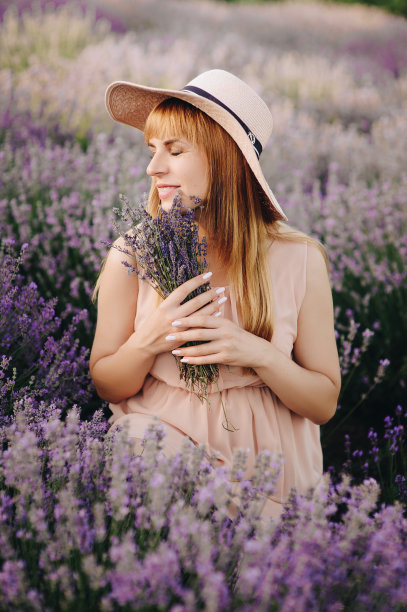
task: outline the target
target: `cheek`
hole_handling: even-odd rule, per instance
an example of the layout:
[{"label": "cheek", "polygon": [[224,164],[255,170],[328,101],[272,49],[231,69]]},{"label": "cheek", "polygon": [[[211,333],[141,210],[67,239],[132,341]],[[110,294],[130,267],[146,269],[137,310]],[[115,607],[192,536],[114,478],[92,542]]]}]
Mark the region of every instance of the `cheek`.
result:
[{"label": "cheek", "polygon": [[200,165],[194,163],[189,165],[189,166],[184,173],[185,182],[188,186],[189,190],[201,191],[203,186],[205,182]]},{"label": "cheek", "polygon": [[207,165],[202,163],[196,163],[194,171],[196,177],[194,182],[199,191],[201,197],[205,196],[208,190],[208,178]]},{"label": "cheek", "polygon": [[205,170],[205,172],[202,179],[202,196],[205,197],[207,196],[209,187],[209,184],[207,172]]}]

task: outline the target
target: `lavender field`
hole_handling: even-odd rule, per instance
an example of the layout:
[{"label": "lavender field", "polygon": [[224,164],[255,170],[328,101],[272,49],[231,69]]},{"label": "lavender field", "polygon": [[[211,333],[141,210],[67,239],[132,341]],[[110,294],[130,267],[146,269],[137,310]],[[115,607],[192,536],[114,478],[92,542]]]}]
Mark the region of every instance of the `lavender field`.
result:
[{"label": "lavender field", "polygon": [[[0,475],[0,611],[136,611],[206,612],[401,611],[407,609],[407,349],[407,21],[367,7],[297,2],[249,5],[197,0],[108,0],[20,2],[0,2],[0,435],[2,447]],[[273,456],[259,454],[255,480],[241,483],[240,512],[230,519],[227,506],[235,497],[226,469],[214,468],[201,449],[185,443],[182,453],[170,460],[161,453],[164,431],[158,423],[146,435],[143,456],[133,456],[126,432],[108,433],[108,408],[97,397],[90,382],[87,363],[97,313],[90,297],[113,230],[113,212],[122,192],[136,202],[149,187],[144,172],[149,159],[141,136],[130,128],[113,124],[103,106],[106,84],[118,79],[171,88],[183,87],[195,74],[214,67],[232,71],[252,85],[268,103],[274,116],[274,133],[262,156],[262,167],[292,225],[315,236],[326,245],[330,259],[337,335],[343,381],[337,414],[322,430],[326,472],[320,487],[302,497],[294,492],[279,522],[259,519],[265,495],[271,492],[280,467]],[[241,481],[245,458],[244,450],[236,455],[233,476]]]}]

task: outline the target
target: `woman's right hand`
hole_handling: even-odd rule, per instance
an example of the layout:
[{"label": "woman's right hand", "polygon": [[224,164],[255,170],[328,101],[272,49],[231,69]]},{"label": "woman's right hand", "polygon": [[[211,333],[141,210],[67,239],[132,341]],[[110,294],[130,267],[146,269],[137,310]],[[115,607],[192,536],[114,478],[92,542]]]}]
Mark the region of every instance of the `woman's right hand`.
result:
[{"label": "woman's right hand", "polygon": [[188,280],[172,292],[150,315],[134,333],[133,341],[136,346],[151,357],[161,353],[170,351],[178,345],[170,339],[174,331],[182,330],[187,328],[172,325],[179,319],[184,318],[199,311],[201,315],[215,315],[220,314],[218,300],[222,299],[225,287],[212,288],[185,302],[184,301],[192,292],[209,281],[211,273],[205,273]]},{"label": "woman's right hand", "polygon": [[[90,372],[99,396],[112,403],[117,403],[137,393],[141,388],[157,354],[177,349],[177,342],[165,340],[171,333],[184,328],[171,325],[181,317],[187,317],[197,311],[210,315],[220,311],[217,301],[222,295],[222,290],[216,294],[216,287],[182,304],[191,292],[208,282],[209,278],[202,274],[188,281],[176,289],[156,308],[152,309],[150,316],[146,317],[141,326],[134,330],[139,290],[139,280],[136,274],[128,275],[126,267],[121,263],[125,257],[120,250],[113,248],[109,253],[100,280],[97,324],[90,359]],[[123,246],[123,240],[119,239],[115,244]]]}]

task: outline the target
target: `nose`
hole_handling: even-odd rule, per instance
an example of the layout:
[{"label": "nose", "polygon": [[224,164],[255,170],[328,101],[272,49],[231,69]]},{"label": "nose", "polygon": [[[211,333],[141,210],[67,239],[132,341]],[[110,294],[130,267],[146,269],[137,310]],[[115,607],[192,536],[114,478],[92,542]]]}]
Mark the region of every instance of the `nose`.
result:
[{"label": "nose", "polygon": [[162,156],[157,150],[147,167],[146,171],[149,176],[152,176],[164,174],[167,170],[163,154]]}]

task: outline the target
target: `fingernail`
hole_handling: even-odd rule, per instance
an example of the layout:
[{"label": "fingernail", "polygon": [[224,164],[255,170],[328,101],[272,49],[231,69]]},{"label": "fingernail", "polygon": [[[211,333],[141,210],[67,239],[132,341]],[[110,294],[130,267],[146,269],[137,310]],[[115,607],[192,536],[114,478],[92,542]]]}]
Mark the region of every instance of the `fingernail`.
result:
[{"label": "fingernail", "polygon": [[215,313],[213,313],[215,314],[212,316],[217,317],[221,316],[222,313],[219,311]]},{"label": "fingernail", "polygon": [[212,276],[212,272],[208,272],[203,275],[203,279],[205,279],[205,280],[211,277]]},{"label": "fingernail", "polygon": [[177,320],[172,322],[172,326],[180,326],[182,325],[181,321]]},{"label": "fingernail", "polygon": [[180,355],[181,351],[177,349],[176,349],[172,351],[172,354],[175,355]]},{"label": "fingernail", "polygon": [[216,290],[216,294],[219,294],[224,292],[225,291],[225,287],[221,287],[217,289]]},{"label": "fingernail", "polygon": [[183,357],[180,361],[184,363],[188,363],[189,361],[189,359],[185,357]]},{"label": "fingernail", "polygon": [[172,341],[176,339],[177,338],[173,335],[169,335],[164,338],[168,341]]},{"label": "fingernail", "polygon": [[227,297],[225,296],[224,296],[218,300],[217,303],[220,305],[227,301]]}]

